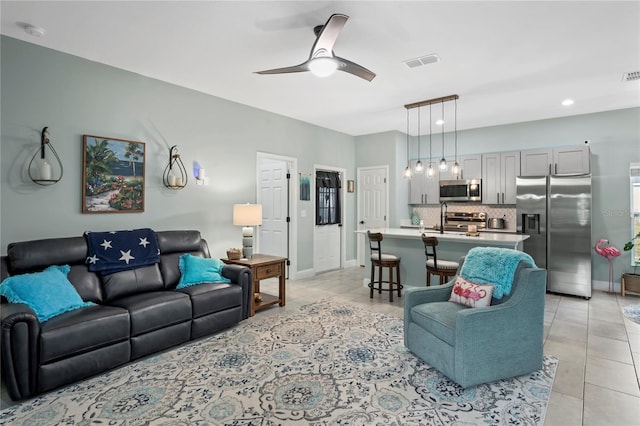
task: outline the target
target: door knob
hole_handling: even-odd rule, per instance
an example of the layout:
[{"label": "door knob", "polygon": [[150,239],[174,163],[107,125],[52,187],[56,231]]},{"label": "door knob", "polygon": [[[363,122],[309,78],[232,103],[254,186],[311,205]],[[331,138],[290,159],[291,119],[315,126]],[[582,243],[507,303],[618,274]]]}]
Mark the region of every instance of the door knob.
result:
[{"label": "door knob", "polygon": [[362,220],[358,223],[360,224],[364,224],[366,223]]}]

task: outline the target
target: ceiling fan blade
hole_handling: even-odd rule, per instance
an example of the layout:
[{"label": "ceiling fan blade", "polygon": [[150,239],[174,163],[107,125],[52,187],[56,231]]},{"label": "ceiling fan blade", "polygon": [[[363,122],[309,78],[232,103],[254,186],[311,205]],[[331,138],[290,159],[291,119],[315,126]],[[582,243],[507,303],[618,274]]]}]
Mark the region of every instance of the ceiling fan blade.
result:
[{"label": "ceiling fan blade", "polygon": [[337,70],[343,71],[364,79],[368,81],[372,81],[376,76],[376,74],[362,66],[350,61],[340,57],[334,57],[340,64]]},{"label": "ceiling fan blade", "polygon": [[289,73],[302,72],[309,71],[308,65],[308,61],[298,65],[287,67],[273,69],[255,72],[256,74],[260,74],[264,75],[269,74],[278,74]]},{"label": "ceiling fan blade", "polygon": [[339,14],[333,14],[327,21],[321,29],[313,46],[311,51],[310,58],[320,56],[333,57],[333,48],[338,37],[349,18],[347,15]]}]

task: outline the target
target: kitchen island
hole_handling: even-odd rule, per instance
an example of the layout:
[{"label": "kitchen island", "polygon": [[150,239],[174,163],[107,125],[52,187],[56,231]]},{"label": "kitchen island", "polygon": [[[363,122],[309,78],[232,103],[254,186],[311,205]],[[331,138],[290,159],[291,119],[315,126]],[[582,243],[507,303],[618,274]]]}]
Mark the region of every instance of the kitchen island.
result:
[{"label": "kitchen island", "polygon": [[[416,229],[394,228],[381,228],[379,229],[370,229],[372,233],[379,232],[383,234],[382,248],[383,252],[393,254],[401,257],[401,282],[405,287],[412,286],[425,286],[426,278],[426,269],[425,265],[426,257],[420,231]],[[480,246],[509,248],[521,251],[523,246],[523,241],[527,239],[529,235],[517,234],[495,233],[483,232],[476,236],[467,236],[464,232],[446,231],[442,234],[435,230],[426,229],[423,233],[438,238],[437,254],[439,259],[459,261],[471,248]],[[365,242],[365,265],[364,284],[368,284],[370,280],[371,267],[369,245],[365,229],[356,232],[363,235]],[[385,274],[383,280],[389,279]],[[438,281],[433,279],[432,284]]]}]

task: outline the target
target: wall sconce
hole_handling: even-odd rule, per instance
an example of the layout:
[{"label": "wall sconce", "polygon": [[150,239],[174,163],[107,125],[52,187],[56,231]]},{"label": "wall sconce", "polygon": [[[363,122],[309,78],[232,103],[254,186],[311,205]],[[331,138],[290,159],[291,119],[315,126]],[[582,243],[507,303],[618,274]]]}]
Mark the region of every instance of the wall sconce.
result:
[{"label": "wall sconce", "polygon": [[243,258],[251,259],[253,253],[253,244],[254,226],[262,225],[262,205],[258,204],[235,204],[233,207],[233,224],[237,226],[243,226],[242,230]]},{"label": "wall sconce", "polygon": [[193,172],[194,170],[194,176],[196,180],[196,184],[199,185],[208,185],[209,183],[209,178],[206,174],[206,170],[198,163],[194,163]]},{"label": "wall sconce", "polygon": [[[35,183],[41,185],[51,185],[60,181],[63,175],[63,165],[51,142],[48,127],[44,127],[41,133],[41,143],[40,147],[34,154],[28,166],[28,174],[30,179]],[[56,159],[57,165],[54,167],[46,158],[45,151],[46,153],[47,147]],[[56,174],[54,169],[58,169]],[[35,159],[39,156],[38,160]]]},{"label": "wall sconce", "polygon": [[169,149],[169,162],[165,168],[163,174],[163,182],[164,186],[170,189],[177,190],[183,189],[186,186],[188,179],[187,171],[178,153],[176,144]]}]

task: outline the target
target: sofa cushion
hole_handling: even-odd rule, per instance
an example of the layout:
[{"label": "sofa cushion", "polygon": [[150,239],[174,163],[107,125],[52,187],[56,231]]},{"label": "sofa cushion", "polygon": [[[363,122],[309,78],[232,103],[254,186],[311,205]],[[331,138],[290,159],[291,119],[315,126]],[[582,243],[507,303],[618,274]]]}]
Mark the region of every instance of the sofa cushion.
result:
[{"label": "sofa cushion", "polygon": [[128,296],[110,302],[112,305],[124,308],[128,310],[131,318],[131,337],[136,336],[165,327],[187,321],[191,319],[192,311],[191,304],[189,296],[181,292],[167,291],[157,291]]},{"label": "sofa cushion", "polygon": [[92,305],[92,303],[83,301],[74,287],[67,278],[70,269],[70,265],[57,266],[53,265],[41,272],[22,274],[9,277],[0,284],[0,292],[10,303],[22,303],[28,305],[36,314],[40,322],[44,322],[62,313]]},{"label": "sofa cushion", "polygon": [[109,301],[126,296],[141,293],[160,290],[164,289],[164,285],[158,264],[147,266],[106,275],[101,277],[105,300]]},{"label": "sofa cushion", "polygon": [[198,318],[213,313],[240,306],[242,302],[242,287],[236,284],[218,283],[209,283],[186,287],[176,291],[186,294],[191,298],[192,310],[192,318]]},{"label": "sofa cushion", "polygon": [[221,271],[225,264],[218,259],[210,258],[204,258],[192,255],[187,253],[182,255],[179,260],[179,268],[181,275],[177,288],[179,289],[198,284],[209,283],[229,283],[230,280],[221,276]]},{"label": "sofa cushion", "polygon": [[94,305],[85,309],[66,313],[57,317],[53,318],[42,325],[40,336],[40,363],[47,363],[114,344],[123,341],[127,341],[129,337],[130,327],[129,315],[127,310],[118,307]]},{"label": "sofa cushion", "polygon": [[436,302],[417,305],[411,309],[411,319],[421,327],[438,338],[453,346],[455,343],[455,329],[456,315],[460,310],[469,308],[460,304],[446,301],[448,302]]},{"label": "sofa cushion", "polygon": [[160,267],[166,288],[171,289],[175,289],[181,276],[178,265],[180,257],[186,253],[202,257],[209,257],[208,248],[206,242],[202,239],[199,231],[186,230],[184,231],[160,231],[156,233],[161,253],[160,259]]}]

